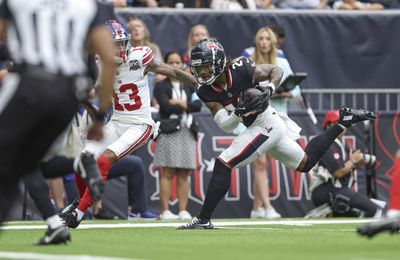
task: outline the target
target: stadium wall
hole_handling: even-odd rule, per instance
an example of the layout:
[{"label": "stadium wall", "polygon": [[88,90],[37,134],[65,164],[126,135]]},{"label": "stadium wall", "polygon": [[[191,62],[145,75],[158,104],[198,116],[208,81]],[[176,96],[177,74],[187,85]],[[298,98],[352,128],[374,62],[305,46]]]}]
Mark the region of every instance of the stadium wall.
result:
[{"label": "stadium wall", "polygon": [[371,12],[299,11],[220,12],[209,10],[166,10],[156,11],[152,9],[120,9],[117,13],[122,21],[126,22],[131,17],[138,17],[144,20],[151,33],[151,40],[159,45],[164,53],[168,51],[177,51],[182,54],[186,52],[188,32],[193,25],[201,23],[207,26],[212,37],[216,37],[225,47],[227,54],[232,57],[240,55],[243,49],[253,45],[254,36],[259,27],[275,24],[281,25],[286,30],[286,39],[284,50],[295,72],[308,72],[309,76],[302,88],[399,88],[400,74],[396,70],[400,56],[400,11]]}]

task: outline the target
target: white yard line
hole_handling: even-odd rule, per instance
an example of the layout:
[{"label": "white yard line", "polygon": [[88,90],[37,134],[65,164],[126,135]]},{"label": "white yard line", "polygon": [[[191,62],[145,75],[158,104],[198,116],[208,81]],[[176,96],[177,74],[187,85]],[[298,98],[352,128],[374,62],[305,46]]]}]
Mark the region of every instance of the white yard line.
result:
[{"label": "white yard line", "polygon": [[[374,221],[377,219],[366,219],[344,220],[337,219],[327,220],[308,220],[289,220],[261,221],[213,221],[213,223],[216,227],[237,226],[274,225],[304,226],[316,225],[323,224],[359,224]],[[83,224],[79,225],[78,229],[84,229],[107,228],[148,228],[171,227],[177,227],[181,225],[186,224],[188,222],[172,223],[165,223],[117,223],[95,224]],[[0,227],[0,229],[7,230],[17,230],[40,229],[45,229],[48,227],[45,225],[9,225]]]},{"label": "white yard line", "polygon": [[131,258],[120,258],[101,256],[79,255],[65,255],[53,254],[55,255],[49,254],[42,254],[27,252],[23,253],[17,252],[6,252],[0,251],[0,258],[3,259],[20,259],[41,260],[52,260],[56,259],[61,260],[68,260],[72,259],[77,260],[134,260]]},{"label": "white yard line", "polygon": [[[245,227],[217,227],[217,229],[223,229],[242,230],[270,230],[268,231],[275,230],[284,230],[283,228],[272,228],[254,227],[256,228],[249,227],[251,228]],[[347,229],[343,228],[337,229],[330,229],[326,228],[328,229],[317,229],[320,231],[336,231],[334,232],[341,231],[349,231],[353,232],[356,230],[354,229]],[[291,228],[290,231],[308,231],[309,229]],[[285,230],[289,230],[290,229],[285,229]]]}]

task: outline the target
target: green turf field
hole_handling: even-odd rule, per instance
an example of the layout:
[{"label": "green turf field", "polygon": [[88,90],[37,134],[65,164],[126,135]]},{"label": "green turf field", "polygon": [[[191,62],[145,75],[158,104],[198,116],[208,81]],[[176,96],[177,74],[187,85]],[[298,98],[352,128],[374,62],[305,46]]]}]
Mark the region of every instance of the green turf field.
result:
[{"label": "green turf field", "polygon": [[[268,224],[255,222],[249,223],[247,218],[244,222],[236,223],[241,220],[219,220],[214,223],[218,228],[218,221],[225,221],[225,224],[216,230],[205,230],[177,231],[170,222],[170,227],[126,227],[115,228],[112,224],[144,223],[148,225],[154,223],[167,223],[158,221],[148,222],[106,221],[86,221],[82,229],[72,230],[72,242],[67,245],[40,247],[32,246],[32,242],[36,241],[44,232],[43,228],[16,230],[3,230],[0,234],[0,252],[27,252],[45,254],[106,256],[113,257],[139,259],[219,259],[280,259],[332,259],[336,260],[343,259],[363,260],[382,259],[400,259],[400,235],[381,234],[372,239],[367,239],[356,234],[353,229],[360,224],[348,223],[326,224],[310,224],[297,219],[295,223],[282,220],[283,225],[275,221]],[[44,222],[14,222],[7,225],[44,225]],[[94,224],[105,224],[108,226],[92,228]],[[226,221],[235,221],[231,226]]]}]

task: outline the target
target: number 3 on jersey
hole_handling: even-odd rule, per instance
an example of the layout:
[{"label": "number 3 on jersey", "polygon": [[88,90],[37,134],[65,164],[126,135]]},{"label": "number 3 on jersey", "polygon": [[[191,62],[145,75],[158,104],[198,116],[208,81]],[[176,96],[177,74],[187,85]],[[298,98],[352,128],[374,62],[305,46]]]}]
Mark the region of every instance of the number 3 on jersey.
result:
[{"label": "number 3 on jersey", "polygon": [[125,111],[123,110],[131,111],[136,110],[141,108],[142,104],[142,102],[139,95],[138,94],[139,91],[136,84],[130,83],[128,84],[123,84],[119,89],[120,93],[124,93],[128,91],[126,90],[131,90],[132,92],[129,96],[129,100],[133,100],[135,104],[124,103],[126,104],[120,104],[120,102],[118,96],[115,92],[113,93],[114,103],[114,109],[120,111]]}]

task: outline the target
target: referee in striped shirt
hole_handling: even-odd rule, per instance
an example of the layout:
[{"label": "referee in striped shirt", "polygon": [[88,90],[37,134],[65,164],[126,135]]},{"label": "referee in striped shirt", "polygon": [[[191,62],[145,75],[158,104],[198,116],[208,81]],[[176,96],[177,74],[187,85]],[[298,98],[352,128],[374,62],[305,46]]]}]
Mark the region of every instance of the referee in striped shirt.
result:
[{"label": "referee in striped shirt", "polygon": [[35,169],[54,140],[68,125],[77,109],[80,101],[85,98],[82,94],[90,86],[87,79],[88,69],[86,60],[90,54],[97,53],[103,62],[103,71],[101,80],[100,105],[98,116],[99,121],[92,126],[91,133],[94,139],[102,139],[102,125],[101,118],[110,104],[115,68],[111,36],[104,24],[108,17],[105,8],[101,8],[95,0],[0,0],[0,41],[6,41],[10,58],[14,63],[14,67],[4,80],[0,89],[0,224],[4,221],[18,190],[17,185],[19,178]]}]

